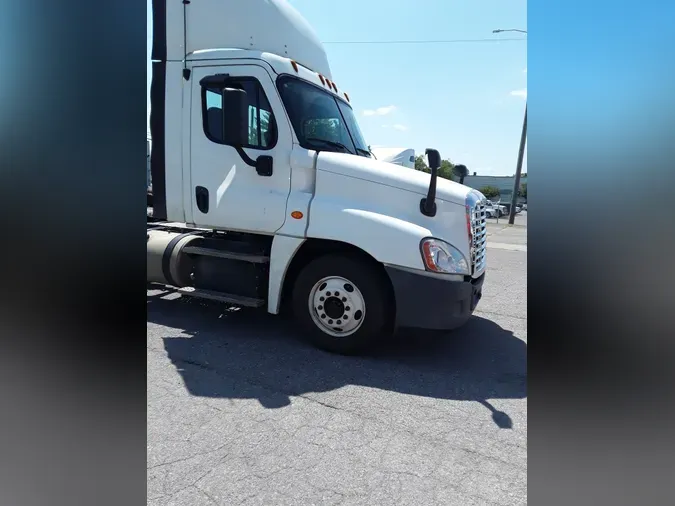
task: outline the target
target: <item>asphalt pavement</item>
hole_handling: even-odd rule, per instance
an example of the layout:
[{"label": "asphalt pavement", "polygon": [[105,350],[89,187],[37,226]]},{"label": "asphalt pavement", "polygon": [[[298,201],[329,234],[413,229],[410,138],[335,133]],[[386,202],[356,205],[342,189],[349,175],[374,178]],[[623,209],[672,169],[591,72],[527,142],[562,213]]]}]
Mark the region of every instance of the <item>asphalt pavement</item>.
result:
[{"label": "asphalt pavement", "polygon": [[489,226],[488,269],[483,296],[475,315],[464,328],[443,335],[406,331],[368,357],[347,358],[318,351],[299,340],[292,322],[259,311],[229,308],[220,304],[192,299],[159,290],[147,291],[148,399],[148,505],[422,505],[519,505],[527,503],[527,354],[526,227],[508,227],[505,220]]}]

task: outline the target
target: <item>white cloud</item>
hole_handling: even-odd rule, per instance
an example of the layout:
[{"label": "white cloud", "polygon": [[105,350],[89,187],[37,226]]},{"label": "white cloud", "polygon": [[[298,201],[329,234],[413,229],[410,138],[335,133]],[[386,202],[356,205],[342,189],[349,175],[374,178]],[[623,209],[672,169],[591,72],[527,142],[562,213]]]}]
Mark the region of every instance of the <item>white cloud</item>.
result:
[{"label": "white cloud", "polygon": [[520,97],[526,99],[527,97],[527,89],[523,89],[519,90],[515,90],[510,93],[513,96]]},{"label": "white cloud", "polygon": [[383,123],[382,128],[392,128],[399,131],[407,131],[408,127],[404,125],[400,124],[384,124]]},{"label": "white cloud", "polygon": [[363,111],[363,116],[381,116],[389,114],[395,110],[397,106],[392,105],[388,106],[380,107],[376,109],[368,109]]}]

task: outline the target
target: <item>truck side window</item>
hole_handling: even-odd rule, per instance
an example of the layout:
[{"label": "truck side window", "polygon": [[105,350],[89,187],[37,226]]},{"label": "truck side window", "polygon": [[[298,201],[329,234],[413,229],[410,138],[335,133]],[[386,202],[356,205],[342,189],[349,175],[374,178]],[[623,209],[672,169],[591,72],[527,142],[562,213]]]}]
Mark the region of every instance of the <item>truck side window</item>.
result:
[{"label": "truck side window", "polygon": [[[248,144],[243,147],[258,149],[271,149],[276,145],[277,137],[277,131],[275,119],[270,105],[261,84],[251,77],[229,81],[226,87],[239,88],[247,91],[248,105]],[[222,130],[222,121],[223,115],[228,113],[222,109],[222,98],[219,90],[202,90],[202,112],[204,116],[203,122],[205,135],[212,141],[218,143],[223,143]]]}]

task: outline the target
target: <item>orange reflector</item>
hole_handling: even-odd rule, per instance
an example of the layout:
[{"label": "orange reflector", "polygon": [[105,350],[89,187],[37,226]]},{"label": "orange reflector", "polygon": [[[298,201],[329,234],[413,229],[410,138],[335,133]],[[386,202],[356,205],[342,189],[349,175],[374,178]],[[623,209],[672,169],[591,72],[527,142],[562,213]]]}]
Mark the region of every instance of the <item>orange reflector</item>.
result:
[{"label": "orange reflector", "polygon": [[325,86],[325,81],[324,77],[320,74],[319,73],[319,77],[323,85],[324,84]]},{"label": "orange reflector", "polygon": [[296,72],[297,74],[299,71],[298,65],[295,61],[291,60],[291,64],[292,66]]},{"label": "orange reflector", "polygon": [[331,88],[332,87],[331,82],[330,80],[326,79],[326,83],[329,88]]},{"label": "orange reflector", "polygon": [[345,91],[344,95],[347,101],[350,102],[350,100],[348,95]]},{"label": "orange reflector", "polygon": [[299,211],[294,211],[291,213],[291,217],[298,220],[303,218],[303,213]]},{"label": "orange reflector", "polygon": [[338,90],[336,85],[333,81],[332,86],[333,90],[337,93]]}]

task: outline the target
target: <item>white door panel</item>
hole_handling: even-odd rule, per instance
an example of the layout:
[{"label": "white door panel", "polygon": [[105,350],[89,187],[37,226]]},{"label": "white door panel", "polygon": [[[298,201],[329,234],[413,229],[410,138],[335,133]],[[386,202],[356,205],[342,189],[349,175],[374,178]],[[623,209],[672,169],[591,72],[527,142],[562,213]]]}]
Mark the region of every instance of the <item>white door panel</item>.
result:
[{"label": "white door panel", "polygon": [[[190,150],[192,213],[194,223],[199,226],[273,234],[285,223],[286,205],[290,189],[290,154],[292,139],[290,128],[272,77],[265,68],[255,65],[232,65],[227,66],[196,67],[192,74],[191,133]],[[221,109],[222,105],[219,94],[214,91],[203,91],[199,81],[204,77],[216,74],[229,74],[234,86],[241,86],[246,90],[249,103],[249,145],[243,149],[252,160],[264,155],[273,157],[273,172],[271,176],[260,176],[255,168],[245,163],[235,148],[218,142],[223,131],[217,116],[228,112]],[[205,194],[208,194],[208,210],[204,212],[204,205]],[[200,203],[197,195],[200,191],[202,195]]]}]

